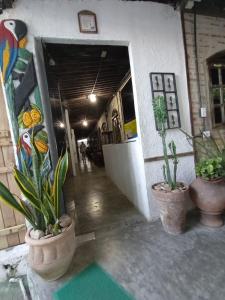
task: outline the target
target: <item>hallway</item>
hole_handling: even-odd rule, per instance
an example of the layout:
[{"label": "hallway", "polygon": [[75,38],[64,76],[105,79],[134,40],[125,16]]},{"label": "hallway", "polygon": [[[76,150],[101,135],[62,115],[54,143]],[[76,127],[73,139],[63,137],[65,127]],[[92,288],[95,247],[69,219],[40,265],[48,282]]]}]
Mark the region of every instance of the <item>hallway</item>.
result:
[{"label": "hallway", "polygon": [[75,177],[70,177],[67,181],[65,186],[66,198],[75,201],[76,223],[76,234],[78,235],[97,231],[107,226],[116,225],[122,221],[129,220],[132,218],[138,218],[145,221],[133,205],[120,191],[115,185],[107,176],[104,168],[97,167],[88,160],[86,164],[80,163],[79,168],[77,168],[78,175]]}]

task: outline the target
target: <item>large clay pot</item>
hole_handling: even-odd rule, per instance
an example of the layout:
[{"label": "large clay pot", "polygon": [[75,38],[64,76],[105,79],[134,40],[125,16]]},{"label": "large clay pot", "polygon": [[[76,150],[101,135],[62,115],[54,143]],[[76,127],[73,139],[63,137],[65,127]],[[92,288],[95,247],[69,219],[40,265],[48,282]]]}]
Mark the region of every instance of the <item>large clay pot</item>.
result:
[{"label": "large clay pot", "polygon": [[154,189],[155,185],[156,186],[160,184],[158,183],[152,186],[152,192],[155,199],[158,203],[160,212],[160,216],[164,229],[167,233],[174,234],[174,235],[182,233],[184,231],[186,222],[187,204],[189,197],[189,187],[184,185],[187,189],[180,191],[163,191]]},{"label": "large clay pot", "polygon": [[38,273],[41,277],[49,281],[52,281],[57,279],[64,275],[71,263],[75,250],[75,237],[74,222],[60,234],[56,236],[45,239],[35,240],[30,238],[30,229],[27,233],[25,237],[25,241],[29,246],[29,250],[28,261],[32,269]]},{"label": "large clay pot", "polygon": [[225,183],[224,179],[215,180],[211,180],[207,181],[199,177],[197,177],[192,183],[190,187],[191,197],[193,201],[200,210],[201,212],[201,217],[200,222],[205,225],[211,227],[219,227],[223,225],[223,218],[222,214],[225,207]]}]

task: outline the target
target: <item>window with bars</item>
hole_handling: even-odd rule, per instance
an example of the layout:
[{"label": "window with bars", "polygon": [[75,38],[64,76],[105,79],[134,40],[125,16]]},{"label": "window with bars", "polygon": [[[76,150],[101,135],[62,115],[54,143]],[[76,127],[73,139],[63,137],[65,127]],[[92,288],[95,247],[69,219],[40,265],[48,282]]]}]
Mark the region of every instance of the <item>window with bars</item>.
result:
[{"label": "window with bars", "polygon": [[213,124],[215,126],[225,124],[225,64],[212,64],[209,66],[210,82],[210,91],[211,105]]}]

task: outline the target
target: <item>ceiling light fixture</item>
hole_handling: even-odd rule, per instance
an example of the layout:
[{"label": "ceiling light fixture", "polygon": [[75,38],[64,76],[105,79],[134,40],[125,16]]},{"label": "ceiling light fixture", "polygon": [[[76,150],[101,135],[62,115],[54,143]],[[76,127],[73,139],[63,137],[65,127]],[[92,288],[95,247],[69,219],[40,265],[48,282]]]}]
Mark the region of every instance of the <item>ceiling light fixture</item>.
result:
[{"label": "ceiling light fixture", "polygon": [[60,121],[58,126],[61,128],[65,128],[65,124],[64,123]]},{"label": "ceiling light fixture", "polygon": [[101,58],[106,58],[107,54],[107,50],[102,50],[101,54]]},{"label": "ceiling light fixture", "polygon": [[94,93],[91,93],[88,97],[90,101],[90,102],[95,103],[97,101],[97,97],[96,96]]},{"label": "ceiling light fixture", "polygon": [[49,66],[56,66],[56,62],[55,61],[51,56],[48,63],[49,63]]},{"label": "ceiling light fixture", "polygon": [[98,68],[98,72],[97,72],[95,81],[91,92],[89,96],[88,95],[88,100],[89,98],[90,102],[95,103],[97,100],[97,98],[95,94],[94,93],[95,88],[98,80],[98,78],[100,74],[102,62],[103,59],[106,58],[107,54],[107,50],[102,50],[100,55],[100,59]]},{"label": "ceiling light fixture", "polygon": [[88,123],[86,119],[85,118],[82,122],[82,125],[85,127],[89,126],[88,125]]}]

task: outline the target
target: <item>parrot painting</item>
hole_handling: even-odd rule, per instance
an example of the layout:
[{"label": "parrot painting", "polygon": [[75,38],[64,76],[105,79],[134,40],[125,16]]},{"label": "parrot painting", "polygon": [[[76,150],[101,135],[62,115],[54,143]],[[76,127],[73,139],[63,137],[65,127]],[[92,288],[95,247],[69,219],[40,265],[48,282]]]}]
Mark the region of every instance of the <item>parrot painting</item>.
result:
[{"label": "parrot painting", "polygon": [[[10,114],[10,119],[14,131],[17,144],[18,167],[22,170],[22,165],[24,161],[28,168],[32,170],[32,141],[36,148],[41,155],[48,153],[48,137],[43,125],[40,124],[43,122],[41,103],[38,95],[39,91],[33,57],[33,54],[25,48],[26,44],[27,26],[23,21],[14,19],[5,19],[0,21],[0,74],[4,84],[7,103]],[[23,126],[21,126],[21,120]]]},{"label": "parrot painting", "polygon": [[26,39],[25,39],[27,32],[27,27],[25,23],[19,20],[15,20],[7,19],[0,22],[0,67],[2,74],[3,78],[3,82],[5,83],[12,72],[14,66],[17,60],[18,53],[18,49],[20,48],[24,48],[26,43]]},{"label": "parrot painting", "polygon": [[[32,134],[34,137],[34,143],[39,153],[47,153],[48,149],[48,144],[47,135],[42,129],[45,127],[41,125],[38,125],[26,131],[20,136],[17,147],[17,153],[18,157],[26,162],[26,165],[30,168],[32,164],[32,160],[31,156],[32,152],[32,148],[31,144]],[[21,170],[21,165],[20,168]]]},{"label": "parrot painting", "polygon": [[[32,151],[31,148],[31,138],[29,133],[27,132],[26,132],[20,136],[19,141],[17,147],[17,153],[18,157],[20,157],[19,163],[21,163],[22,160],[25,161],[26,165],[30,168],[32,163],[31,156]],[[20,164],[20,169],[21,171],[22,167]]]}]

